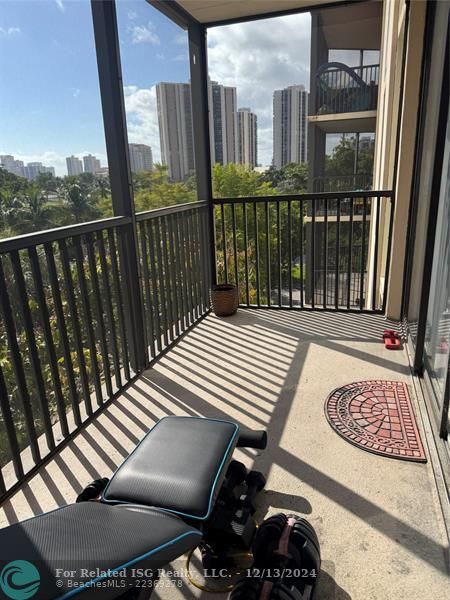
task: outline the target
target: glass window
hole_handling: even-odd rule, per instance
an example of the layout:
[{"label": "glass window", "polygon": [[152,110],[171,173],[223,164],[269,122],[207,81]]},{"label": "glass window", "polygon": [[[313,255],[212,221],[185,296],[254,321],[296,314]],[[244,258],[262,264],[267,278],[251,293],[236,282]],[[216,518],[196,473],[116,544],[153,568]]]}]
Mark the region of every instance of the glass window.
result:
[{"label": "glass window", "polygon": [[433,385],[439,408],[442,409],[449,364],[450,350],[450,118],[447,127],[437,222],[429,300],[426,329],[425,350],[425,363]]}]

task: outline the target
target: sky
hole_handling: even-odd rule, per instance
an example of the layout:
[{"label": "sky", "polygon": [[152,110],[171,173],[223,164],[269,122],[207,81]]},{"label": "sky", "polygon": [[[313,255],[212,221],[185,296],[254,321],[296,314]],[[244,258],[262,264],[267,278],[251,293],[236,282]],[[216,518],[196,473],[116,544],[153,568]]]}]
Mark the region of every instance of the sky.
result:
[{"label": "sky", "polygon": [[[54,166],[58,175],[66,174],[65,156],[93,153],[106,165],[106,155],[90,5],[90,0],[0,0],[0,146],[0,154],[11,154],[25,161],[41,161],[47,166]],[[258,115],[258,162],[269,165],[272,159],[272,91],[294,84],[303,84],[309,89],[310,14],[302,14],[280,18],[214,28],[208,31],[208,57],[210,78],[222,84],[236,86],[238,107],[248,106]],[[155,85],[160,81],[185,82],[189,80],[187,33],[170,21],[144,0],[116,0],[129,141],[150,144],[156,162],[160,159],[159,135],[157,119]]]}]

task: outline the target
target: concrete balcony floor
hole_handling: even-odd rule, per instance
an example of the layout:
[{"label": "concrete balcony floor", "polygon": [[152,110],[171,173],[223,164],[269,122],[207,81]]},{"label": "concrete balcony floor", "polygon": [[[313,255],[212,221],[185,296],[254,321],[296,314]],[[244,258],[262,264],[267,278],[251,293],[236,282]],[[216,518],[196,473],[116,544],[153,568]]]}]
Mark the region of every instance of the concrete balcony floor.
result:
[{"label": "concrete balcony floor", "polygon": [[[447,547],[445,531],[431,464],[409,463],[376,456],[352,446],[331,430],[324,415],[324,401],[330,391],[340,385],[365,379],[390,379],[407,381],[428,458],[430,454],[423,431],[423,406],[415,394],[405,351],[385,351],[380,334],[386,323],[382,317],[369,315],[254,310],[240,311],[233,317],[222,320],[209,315],[153,367],[145,373],[0,509],[0,527],[74,501],[81,488],[95,477],[108,476],[120,464],[154,422],[164,415],[197,415],[232,418],[251,428],[268,427],[270,444],[263,454],[236,452],[236,457],[268,474],[267,490],[259,496],[258,520],[279,511],[300,513],[311,521],[321,542],[323,564],[317,595],[318,600],[396,600],[426,596],[435,600],[448,599]],[[181,588],[167,585],[164,579],[153,598],[174,600],[212,597],[183,580]],[[179,559],[172,569],[184,569],[186,559]]]}]

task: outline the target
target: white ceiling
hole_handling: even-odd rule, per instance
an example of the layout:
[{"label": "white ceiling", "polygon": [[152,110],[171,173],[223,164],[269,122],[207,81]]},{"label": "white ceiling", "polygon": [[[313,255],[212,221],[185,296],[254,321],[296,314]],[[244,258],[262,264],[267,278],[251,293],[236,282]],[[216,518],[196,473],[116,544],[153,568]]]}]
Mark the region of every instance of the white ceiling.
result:
[{"label": "white ceiling", "polygon": [[[197,20],[203,23],[210,23],[232,19],[235,19],[274,12],[285,11],[301,8],[307,8],[323,4],[329,4],[330,0],[177,0],[180,5]],[[331,2],[338,2],[341,0],[331,0]]]}]

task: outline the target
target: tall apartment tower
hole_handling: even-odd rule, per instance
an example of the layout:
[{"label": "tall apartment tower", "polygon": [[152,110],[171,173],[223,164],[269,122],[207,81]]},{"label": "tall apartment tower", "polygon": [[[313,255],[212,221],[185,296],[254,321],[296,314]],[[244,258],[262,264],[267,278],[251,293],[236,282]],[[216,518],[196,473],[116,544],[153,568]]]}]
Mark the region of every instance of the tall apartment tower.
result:
[{"label": "tall apartment tower", "polygon": [[21,177],[25,177],[25,173],[24,162],[20,160],[16,160],[13,155],[0,155],[0,167],[13,174]]},{"label": "tall apartment tower", "polygon": [[273,139],[274,155],[273,160],[275,168],[280,168],[284,165],[292,163],[303,163],[307,162],[308,93],[303,85],[294,85],[281,90],[275,90],[273,97]]},{"label": "tall apartment tower", "polygon": [[253,170],[257,164],[257,117],[255,113],[251,112],[250,108],[239,108],[236,114],[236,163],[247,165]]},{"label": "tall apartment tower", "polygon": [[84,172],[89,173],[95,173],[100,170],[101,167],[100,160],[98,159],[94,156],[90,154],[87,155],[83,157],[84,168]]},{"label": "tall apartment tower", "polygon": [[83,171],[83,164],[81,160],[73,155],[71,156],[66,158],[67,171],[69,176],[76,176],[82,173]]},{"label": "tall apartment tower", "polygon": [[159,83],[156,88],[158,117],[162,163],[167,165],[169,177],[175,181],[182,181],[195,170],[194,157],[190,84],[182,83]]},{"label": "tall apartment tower", "polygon": [[130,143],[129,146],[130,164],[132,173],[137,173],[145,171],[153,171],[153,165],[152,150],[150,146],[144,144],[140,144]]},{"label": "tall apartment tower", "polygon": [[221,85],[214,81],[209,81],[208,90],[210,112],[209,110],[211,143],[211,161],[213,165],[216,163],[223,165],[236,162],[236,123],[235,116],[237,108],[236,95],[236,88]]}]

